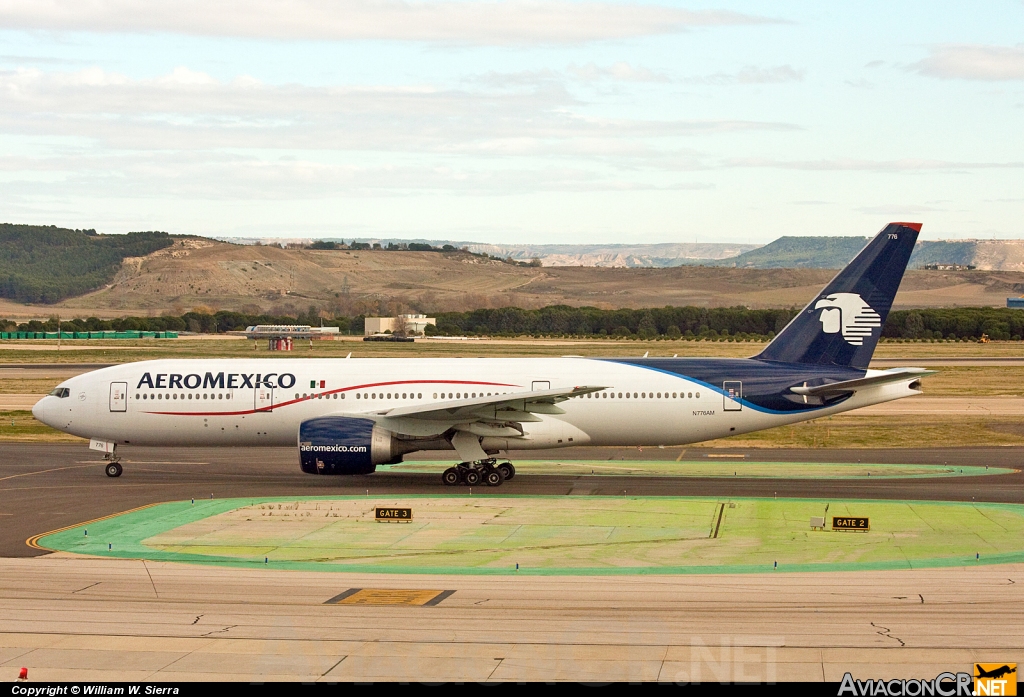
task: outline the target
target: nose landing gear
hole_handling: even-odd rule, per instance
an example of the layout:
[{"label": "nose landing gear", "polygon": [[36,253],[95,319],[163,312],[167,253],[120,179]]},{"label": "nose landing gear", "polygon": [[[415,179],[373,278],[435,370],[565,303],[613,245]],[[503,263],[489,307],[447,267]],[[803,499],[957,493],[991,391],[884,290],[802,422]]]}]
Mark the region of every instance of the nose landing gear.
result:
[{"label": "nose landing gear", "polygon": [[120,458],[116,453],[116,444],[112,446],[109,452],[104,452],[104,458],[107,462],[105,468],[105,472],[108,477],[116,478],[121,475],[123,470],[121,465],[119,463]]},{"label": "nose landing gear", "polygon": [[512,479],[515,473],[515,467],[509,462],[497,463],[496,459],[491,459],[460,463],[453,467],[446,469],[442,475],[442,483],[447,486],[454,486],[460,484],[475,486],[481,483],[495,487],[500,486],[504,481]]}]

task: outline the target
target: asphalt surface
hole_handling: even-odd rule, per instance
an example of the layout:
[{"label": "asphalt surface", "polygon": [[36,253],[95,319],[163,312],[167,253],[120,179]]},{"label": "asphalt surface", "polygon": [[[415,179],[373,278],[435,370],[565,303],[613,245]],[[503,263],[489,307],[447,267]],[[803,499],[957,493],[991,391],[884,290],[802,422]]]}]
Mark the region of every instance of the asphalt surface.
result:
[{"label": "asphalt surface", "polygon": [[[444,488],[436,474],[385,472],[364,476],[319,477],[301,473],[294,450],[286,448],[126,448],[122,451],[124,474],[116,479],[105,477],[101,456],[78,444],[0,444],[0,557],[20,557],[44,554],[25,545],[28,537],[152,503],[193,498],[263,496],[295,496],[415,493],[467,493],[464,487]],[[576,495],[680,495],[725,497],[758,496],[972,501],[1024,503],[1024,473],[974,477],[840,480],[712,478],[687,477],[519,475],[496,490],[481,488],[489,493]],[[855,462],[996,466],[1020,468],[1024,460],[1024,447],[979,449],[787,450],[644,448],[578,448],[549,453],[512,453],[510,459],[665,460],[698,460],[712,455],[744,455],[752,461]],[[415,459],[449,459],[453,453],[424,453]]]}]

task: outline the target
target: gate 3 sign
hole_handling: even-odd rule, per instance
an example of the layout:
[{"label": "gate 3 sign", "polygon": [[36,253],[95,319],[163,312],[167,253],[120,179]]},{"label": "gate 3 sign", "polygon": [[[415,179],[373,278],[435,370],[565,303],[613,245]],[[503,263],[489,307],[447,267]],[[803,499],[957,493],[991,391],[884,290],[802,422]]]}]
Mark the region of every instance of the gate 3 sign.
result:
[{"label": "gate 3 sign", "polygon": [[412,522],[412,508],[375,507],[375,519],[379,522]]},{"label": "gate 3 sign", "polygon": [[870,530],[869,517],[864,517],[834,516],[832,520],[832,530],[847,530],[866,531]]}]

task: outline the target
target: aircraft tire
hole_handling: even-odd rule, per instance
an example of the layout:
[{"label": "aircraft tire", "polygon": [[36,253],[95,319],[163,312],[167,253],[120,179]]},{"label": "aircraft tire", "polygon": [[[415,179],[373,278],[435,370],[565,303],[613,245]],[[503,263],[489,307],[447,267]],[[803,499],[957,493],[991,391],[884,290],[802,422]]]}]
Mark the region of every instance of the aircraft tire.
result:
[{"label": "aircraft tire", "polygon": [[119,477],[122,473],[122,467],[119,463],[113,462],[106,465],[105,470],[107,477]]},{"label": "aircraft tire", "polygon": [[484,481],[489,486],[496,487],[501,485],[504,480],[502,473],[497,469],[489,469],[484,476]]},{"label": "aircraft tire", "polygon": [[496,467],[502,474],[505,481],[511,480],[515,475],[515,469],[511,462],[502,463]]},{"label": "aircraft tire", "polygon": [[460,481],[460,476],[458,468],[454,467],[450,467],[443,472],[442,477],[443,485],[450,486],[458,485]]},{"label": "aircraft tire", "polygon": [[481,475],[476,469],[467,469],[463,475],[463,479],[464,483],[470,486],[478,485],[481,481]]}]

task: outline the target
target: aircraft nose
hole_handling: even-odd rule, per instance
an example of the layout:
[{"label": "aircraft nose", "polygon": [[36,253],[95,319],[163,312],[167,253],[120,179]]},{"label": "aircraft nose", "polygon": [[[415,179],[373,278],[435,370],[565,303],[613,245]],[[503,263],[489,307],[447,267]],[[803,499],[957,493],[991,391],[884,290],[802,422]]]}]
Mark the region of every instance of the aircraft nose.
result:
[{"label": "aircraft nose", "polygon": [[49,426],[54,427],[56,419],[55,420],[56,404],[57,398],[49,395],[39,400],[32,408],[32,414],[37,420]]}]

